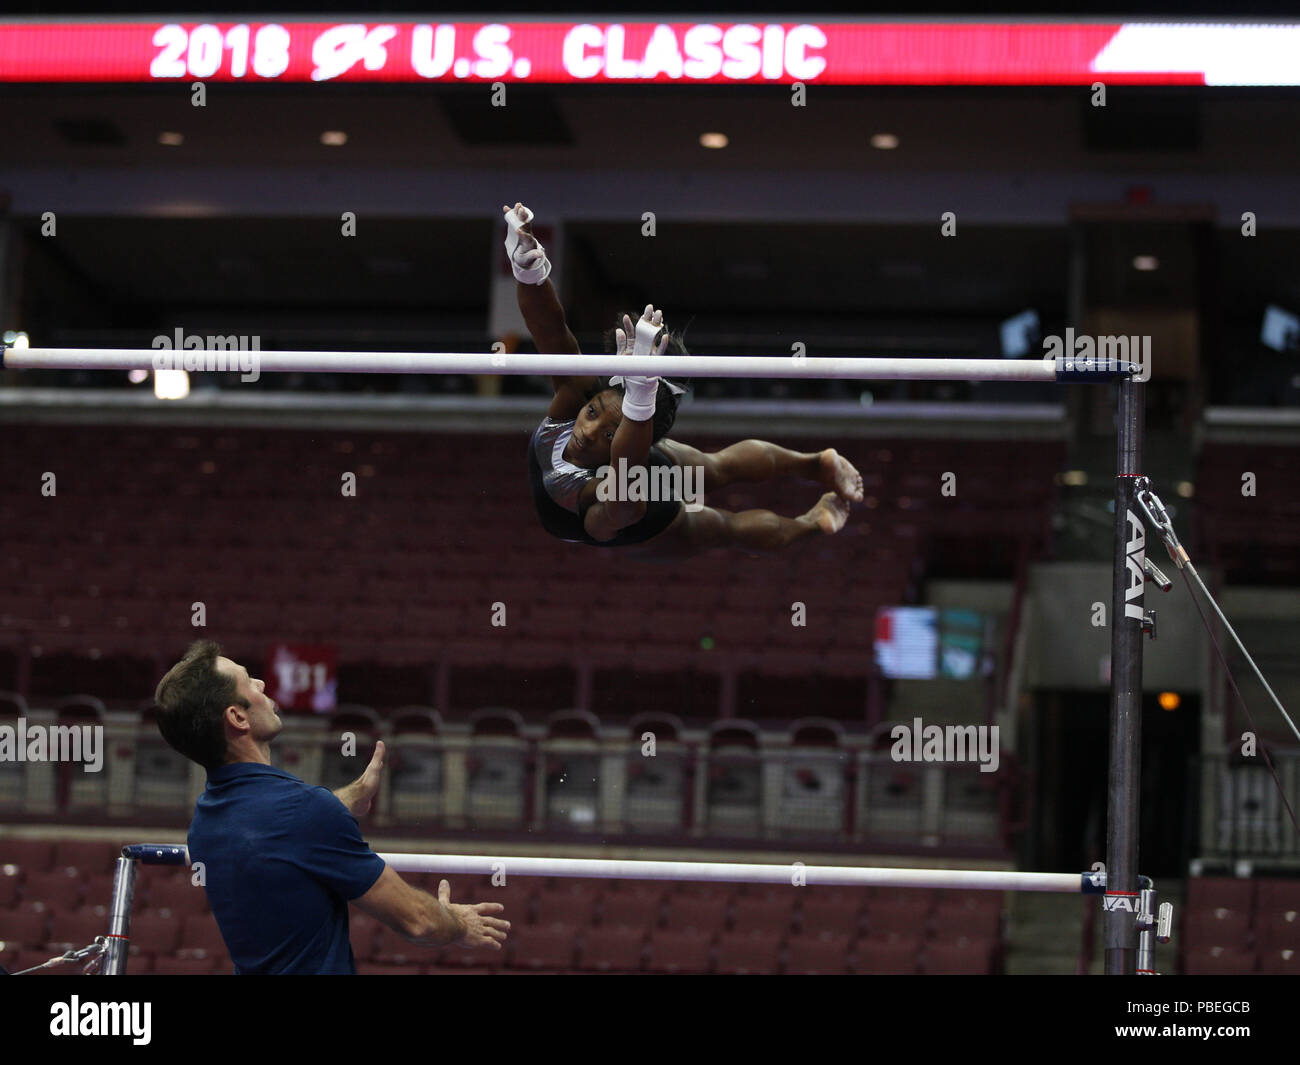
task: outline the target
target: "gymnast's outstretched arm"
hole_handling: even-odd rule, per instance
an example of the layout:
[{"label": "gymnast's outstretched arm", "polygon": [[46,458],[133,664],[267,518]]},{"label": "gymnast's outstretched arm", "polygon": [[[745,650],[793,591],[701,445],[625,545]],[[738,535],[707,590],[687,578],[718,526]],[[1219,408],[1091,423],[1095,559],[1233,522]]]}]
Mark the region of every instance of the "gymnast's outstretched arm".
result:
[{"label": "gymnast's outstretched arm", "polygon": [[[517,302],[538,352],[558,354],[581,354],[578,342],[568,327],[564,311],[549,277],[551,266],[543,248],[531,232],[532,212],[518,202],[514,208],[503,207],[508,225],[506,247],[516,279]],[[564,420],[574,417],[598,385],[595,376],[552,376],[555,395],[548,413],[549,417]]]},{"label": "gymnast's outstretched arm", "polygon": [[[610,468],[603,472],[606,478],[613,478],[624,462],[628,468],[646,465],[653,440],[654,426],[653,422],[659,378],[655,376],[625,376],[622,417],[611,444]],[[617,354],[661,355],[667,344],[662,312],[649,305],[634,327],[629,316],[624,315],[624,328],[616,331]],[[611,499],[593,504],[584,515],[584,527],[590,536],[602,541],[612,539],[619,530],[635,523],[646,514],[645,501]]]}]

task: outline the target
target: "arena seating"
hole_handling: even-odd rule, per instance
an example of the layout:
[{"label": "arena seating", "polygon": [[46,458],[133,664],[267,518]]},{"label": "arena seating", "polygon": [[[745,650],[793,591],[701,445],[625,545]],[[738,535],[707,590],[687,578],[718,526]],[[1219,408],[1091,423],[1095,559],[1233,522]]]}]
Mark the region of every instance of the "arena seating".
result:
[{"label": "arena seating", "polygon": [[[863,472],[868,498],[842,533],[764,559],[722,551],[675,566],[623,567],[615,553],[562,544],[539,530],[524,480],[525,437],[324,430],[9,425],[0,427],[0,445],[11,458],[0,470],[0,515],[9,546],[0,574],[9,590],[0,606],[0,687],[46,701],[75,692],[92,693],[112,709],[139,709],[163,668],[199,633],[219,639],[232,656],[256,664],[276,640],[333,643],[340,649],[340,700],[384,708],[423,703],[455,716],[491,703],[531,713],[575,706],[633,717],[664,684],[685,697],[673,709],[689,720],[731,714],[769,722],[804,716],[790,704],[817,699],[817,714],[860,723],[865,706],[873,615],[878,606],[912,601],[923,574],[1009,579],[1018,560],[1043,545],[1064,444],[1025,446],[1017,441],[824,440],[854,458]],[[763,506],[798,514],[817,499],[818,486],[787,483],[729,486],[709,501],[728,510]],[[1013,521],[1000,481],[1011,464],[1043,491],[1019,497]],[[936,488],[943,471],[956,472],[960,491],[946,498]],[[45,471],[57,472],[55,495],[40,492]],[[795,602],[806,605],[806,625],[789,623]],[[355,497],[341,494],[345,472],[358,478]],[[706,451],[731,441],[690,435]],[[505,605],[506,625],[492,626],[493,603]],[[200,603],[207,627],[191,624]],[[1001,529],[993,552],[988,523]]]},{"label": "arena seating", "polygon": [[1187,900],[1182,914],[1179,950],[1183,972],[1190,974],[1279,974],[1300,972],[1300,880],[1195,877],[1188,880]]},{"label": "arena seating", "polygon": [[[446,949],[431,958],[353,909],[353,947],[361,972],[626,973],[812,974],[887,973],[991,973],[999,971],[1003,949],[1002,898],[948,898],[946,892],[926,892],[909,910],[907,927],[898,933],[899,914],[887,894],[874,894],[870,889],[780,888],[685,883],[517,881],[508,894],[483,880],[466,889],[476,900],[504,902],[513,925],[509,947],[500,953]],[[973,921],[962,936],[953,936],[943,920],[961,909]]]},{"label": "arena seating", "polygon": [[[524,481],[522,436],[128,426],[110,430],[80,426],[1,426],[0,511],[10,550],[0,562],[0,689],[14,692],[13,704],[53,708],[73,692],[90,694],[108,711],[145,709],[159,673],[199,633],[220,640],[232,657],[259,664],[269,644],[282,640],[333,643],[340,649],[340,700],[386,712],[405,706],[436,707],[443,720],[468,723],[483,706],[512,707],[533,723],[572,707],[595,711],[605,726],[670,709],[693,728],[730,715],[776,730],[811,713],[859,726],[864,718],[874,609],[913,600],[925,575],[1007,579],[1044,544],[1063,443],[1025,449],[1018,441],[818,440],[853,457],[864,473],[868,498],[843,533],[767,559],[722,552],[677,565],[626,569],[614,554],[554,542],[537,527]],[[951,939],[938,895],[903,913],[867,892],[801,888],[794,898],[725,886],[516,882],[508,889],[479,885],[481,898],[504,898],[520,933],[501,955],[415,949],[353,909],[353,945],[362,972],[865,972],[996,971],[1001,956],[1000,903],[965,944]],[[54,845],[6,840],[0,859],[0,961],[11,968],[46,960],[58,942],[91,932],[108,900],[109,852],[92,878],[68,876]],[[131,960],[134,972],[227,973],[231,967],[202,893],[181,874],[142,869]],[[816,500],[817,486],[788,484],[734,485],[709,500],[732,511],[761,506],[796,515]],[[987,524],[1009,522],[1000,477],[1012,462],[1045,489],[1017,503],[1022,539],[990,553]],[[951,499],[934,490],[944,471],[956,471],[963,489]],[[706,451],[732,441],[682,433]],[[57,472],[57,494],[39,491],[43,472]],[[795,602],[806,606],[806,626],[788,623]],[[348,471],[358,476],[355,498],[339,490]],[[507,625],[490,625],[495,602],[505,605]],[[206,613],[206,628],[191,624],[198,603]],[[801,449],[812,441],[777,440]]]}]

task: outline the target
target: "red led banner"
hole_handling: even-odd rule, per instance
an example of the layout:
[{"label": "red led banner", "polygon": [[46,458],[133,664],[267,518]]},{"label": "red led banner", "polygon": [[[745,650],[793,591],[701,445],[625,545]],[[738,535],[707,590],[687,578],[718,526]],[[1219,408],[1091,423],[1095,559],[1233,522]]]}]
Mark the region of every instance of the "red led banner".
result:
[{"label": "red led banner", "polygon": [[1105,83],[1255,85],[1300,85],[1300,25],[1133,23],[1042,23],[562,22],[460,23],[194,22],[47,23],[0,21],[0,82],[440,82],[828,84],[1028,85]]}]

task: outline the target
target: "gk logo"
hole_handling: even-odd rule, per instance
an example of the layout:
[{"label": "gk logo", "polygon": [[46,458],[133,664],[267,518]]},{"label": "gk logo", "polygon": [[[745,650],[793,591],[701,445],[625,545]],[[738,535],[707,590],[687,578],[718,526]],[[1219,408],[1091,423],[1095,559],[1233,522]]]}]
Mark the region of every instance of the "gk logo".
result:
[{"label": "gk logo", "polygon": [[1103,900],[1103,910],[1114,912],[1118,911],[1136,912],[1136,899],[1132,896],[1106,894]]},{"label": "gk logo", "polygon": [[392,24],[368,27],[363,24],[345,24],[336,26],[322,33],[313,44],[312,57],[315,67],[311,75],[313,81],[328,81],[341,75],[361,61],[367,71],[383,70],[388,57],[385,45],[399,32]]}]

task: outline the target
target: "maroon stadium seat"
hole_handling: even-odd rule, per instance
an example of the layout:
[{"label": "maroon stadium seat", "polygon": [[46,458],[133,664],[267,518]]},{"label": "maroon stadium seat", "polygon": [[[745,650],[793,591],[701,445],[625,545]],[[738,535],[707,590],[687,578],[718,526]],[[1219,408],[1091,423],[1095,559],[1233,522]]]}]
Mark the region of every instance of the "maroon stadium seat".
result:
[{"label": "maroon stadium seat", "polygon": [[15,909],[0,913],[0,940],[11,946],[16,945],[21,948],[39,948],[44,946],[50,921],[49,911]]},{"label": "maroon stadium seat", "polygon": [[775,940],[782,939],[792,928],[798,889],[791,888],[784,898],[777,896],[754,898],[742,896],[735,899],[732,909],[732,931],[738,933],[763,932]]},{"label": "maroon stadium seat", "polygon": [[1186,951],[1183,972],[1190,975],[1246,975],[1255,972],[1256,960],[1255,952],[1249,950],[1216,946],[1197,950]]},{"label": "maroon stadium seat", "polygon": [[659,924],[665,893],[663,887],[638,886],[632,887],[623,884],[622,889],[605,892],[601,900],[601,926],[621,926],[645,930]]},{"label": "maroon stadium seat", "polygon": [[175,951],[179,944],[183,921],[168,911],[150,911],[132,916],[130,927],[130,944],[132,953],[168,955]]},{"label": "maroon stadium seat", "polygon": [[706,895],[673,894],[668,898],[665,910],[664,927],[677,931],[694,930],[712,935],[723,929],[728,909],[728,898],[719,893]]},{"label": "maroon stadium seat", "polygon": [[1267,915],[1277,912],[1300,911],[1300,880],[1288,879],[1262,879],[1257,882],[1256,911],[1259,915]]},{"label": "maroon stadium seat", "polygon": [[79,949],[92,943],[96,937],[107,935],[109,928],[109,919],[106,909],[99,907],[92,908],[87,907],[77,911],[54,912],[47,935],[46,946],[56,946],[61,950],[71,947]]},{"label": "maroon stadium seat", "polygon": [[372,959],[377,948],[378,936],[387,929],[381,922],[352,906],[349,911],[349,937],[355,959],[359,962],[363,959]]},{"label": "maroon stadium seat", "polygon": [[982,891],[970,891],[938,890],[933,893],[935,897],[935,913],[962,912],[974,912],[983,913],[987,911],[1001,913],[1004,908],[1004,896],[1002,892]]},{"label": "maroon stadium seat", "polygon": [[30,901],[42,901],[53,910],[67,910],[79,908],[84,898],[85,882],[76,875],[63,871],[28,874],[24,880],[23,891],[24,899]]},{"label": "maroon stadium seat", "polygon": [[85,904],[111,906],[114,877],[112,873],[85,876]]},{"label": "maroon stadium seat", "polygon": [[182,874],[176,877],[160,880],[150,884],[147,895],[149,907],[153,909],[165,909],[184,914],[204,913],[208,911],[205,888],[191,884],[188,874]]},{"label": "maroon stadium seat", "polygon": [[1292,948],[1278,948],[1271,945],[1259,951],[1258,962],[1258,969],[1261,974],[1276,975],[1295,975],[1300,974],[1300,949]]},{"label": "maroon stadium seat", "polygon": [[1186,912],[1184,916],[1181,945],[1188,951],[1196,951],[1203,948],[1216,947],[1247,948],[1250,938],[1250,915],[1244,912],[1221,907],[1213,909]]},{"label": "maroon stadium seat", "polygon": [[813,936],[826,935],[846,935],[854,939],[863,925],[860,903],[841,898],[834,898],[821,902],[805,896],[801,910],[799,927],[801,934]]},{"label": "maroon stadium seat", "polygon": [[712,936],[694,931],[656,930],[652,935],[649,943],[646,967],[650,972],[673,973],[704,973],[710,971],[712,959]]},{"label": "maroon stadium seat", "polygon": [[102,840],[64,840],[58,842],[54,859],[53,868],[59,869],[72,868],[78,871],[82,876],[107,875],[111,878],[116,860],[120,854],[121,844]]},{"label": "maroon stadium seat", "polygon": [[891,939],[863,938],[857,942],[854,952],[854,968],[857,973],[877,975],[892,974],[906,975],[917,972],[920,939]]},{"label": "maroon stadium seat", "polygon": [[52,868],[55,849],[54,841],[19,839],[7,838],[0,841],[0,865],[14,864],[25,872],[45,872]]},{"label": "maroon stadium seat", "polygon": [[[492,948],[470,948],[454,945],[443,948],[430,960],[435,967],[441,970],[485,972],[496,971],[504,965],[506,947],[499,951]],[[512,925],[508,939],[514,939],[516,932],[516,926]]]},{"label": "maroon stadium seat", "polygon": [[368,952],[364,955],[358,954],[354,945],[354,956],[359,962],[362,956],[379,964],[390,965],[418,965],[431,963],[434,954],[429,947],[414,944],[403,938],[393,931],[381,925],[371,940]]},{"label": "maroon stadium seat", "polygon": [[882,922],[915,921],[924,921],[935,908],[934,900],[930,893],[922,890],[907,889],[884,894],[880,893],[873,894],[867,904],[867,916],[869,922],[878,917]]},{"label": "maroon stadium seat", "polygon": [[170,956],[159,956],[154,958],[152,973],[156,975],[209,975],[220,971],[229,972],[234,970],[227,964],[223,964],[223,958],[207,954],[186,957]]},{"label": "maroon stadium seat", "polygon": [[815,936],[801,935],[791,937],[787,945],[787,959],[785,971],[793,975],[822,975],[845,974],[850,972],[850,951],[851,937],[847,935],[823,935]]},{"label": "maroon stadium seat", "polygon": [[922,957],[922,971],[929,974],[982,975],[991,973],[994,945],[991,940],[971,940],[963,939],[955,942],[932,940],[925,946]]},{"label": "maroon stadium seat", "polygon": [[203,915],[191,915],[184,918],[179,949],[183,951],[194,951],[201,950],[213,955],[225,955],[226,947],[215,919],[209,914]]},{"label": "maroon stadium seat", "polygon": [[357,971],[359,975],[417,975],[422,972],[421,966],[415,964],[407,965],[389,965],[374,963],[365,963],[357,962]]},{"label": "maroon stadium seat", "polygon": [[939,940],[953,940],[964,936],[971,939],[994,939],[999,933],[1001,914],[999,910],[986,908],[976,909],[961,907],[946,907],[936,910],[931,916],[929,925],[932,937]]},{"label": "maroon stadium seat", "polygon": [[1254,906],[1255,882],[1247,879],[1232,878],[1192,877],[1187,881],[1187,898],[1185,912],[1191,913],[1218,908],[1225,908],[1251,914]]},{"label": "maroon stadium seat", "polygon": [[7,872],[0,866],[0,910],[12,907],[20,897],[20,875],[16,867]]},{"label": "maroon stadium seat", "polygon": [[641,929],[617,926],[586,929],[580,948],[577,968],[584,970],[603,972],[635,972],[640,970],[645,952],[645,935]]},{"label": "maroon stadium seat", "polygon": [[774,974],[779,971],[781,948],[779,932],[724,933],[717,942],[715,957],[715,972],[722,974],[747,975]]},{"label": "maroon stadium seat", "polygon": [[1300,949],[1300,910],[1276,911],[1266,914],[1261,911],[1257,919],[1257,940],[1261,948],[1292,949]]},{"label": "maroon stadium seat", "polygon": [[519,969],[544,970],[567,970],[574,966],[577,930],[576,926],[564,924],[512,927],[506,946],[508,966]]},{"label": "maroon stadium seat", "polygon": [[570,887],[538,891],[534,904],[534,922],[539,925],[559,923],[577,926],[591,925],[597,913],[598,889],[590,884]]}]

